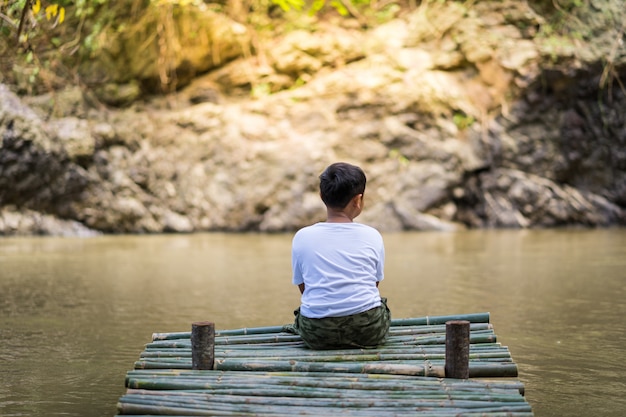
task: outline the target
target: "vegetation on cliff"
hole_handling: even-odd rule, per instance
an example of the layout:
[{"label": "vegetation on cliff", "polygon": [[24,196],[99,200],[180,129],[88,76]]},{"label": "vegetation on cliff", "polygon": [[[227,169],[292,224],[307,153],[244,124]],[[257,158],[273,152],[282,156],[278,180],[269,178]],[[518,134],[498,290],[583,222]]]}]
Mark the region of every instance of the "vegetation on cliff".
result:
[{"label": "vegetation on cliff", "polygon": [[[453,230],[465,227],[551,227],[571,225],[606,226],[626,223],[626,115],[624,9],[622,0],[464,1],[298,3],[170,1],[42,3],[37,19],[24,1],[2,3],[0,109],[0,234],[82,234],[93,230],[111,233],[189,232],[217,230],[274,232],[292,230],[319,219],[321,207],[315,189],[316,174],[331,161],[346,160],[363,165],[369,175],[368,209],[361,219],[385,231],[422,229]],[[63,23],[59,15],[46,19],[45,10],[52,3],[65,9]],[[22,10],[29,19],[18,39]]]},{"label": "vegetation on cliff", "polygon": [[[271,40],[297,30],[304,30],[313,36],[320,32],[320,23],[329,22],[334,25],[363,30],[375,27],[419,8],[433,8],[433,21],[446,24],[444,19],[436,15],[444,3],[454,3],[457,7],[445,9],[449,21],[477,12],[477,0],[395,0],[379,1],[355,0],[224,0],[212,2],[201,0],[124,0],[113,2],[102,0],[5,0],[0,6],[0,46],[2,78],[0,82],[11,85],[19,94],[37,94],[76,84],[98,90],[105,99],[112,96],[105,91],[115,85],[131,83],[137,90],[131,99],[145,93],[172,92],[189,84],[194,77],[215,69],[236,58],[244,56],[258,56],[258,65],[263,65]],[[525,21],[515,18],[510,20],[529,37],[542,40],[542,53],[555,64],[575,65],[578,60],[589,61],[601,59],[605,67],[603,83],[608,86],[616,79],[615,62],[625,57],[617,55],[623,47],[618,43],[624,33],[623,3],[618,0],[495,0],[488,7],[505,15],[509,13],[507,4],[527,4],[530,15]],[[292,79],[269,87],[269,91],[300,85],[307,80],[306,74],[290,74]],[[438,36],[444,36],[445,27],[432,27]],[[595,47],[580,47],[584,43],[593,43]],[[605,56],[593,56],[593,50]]]}]

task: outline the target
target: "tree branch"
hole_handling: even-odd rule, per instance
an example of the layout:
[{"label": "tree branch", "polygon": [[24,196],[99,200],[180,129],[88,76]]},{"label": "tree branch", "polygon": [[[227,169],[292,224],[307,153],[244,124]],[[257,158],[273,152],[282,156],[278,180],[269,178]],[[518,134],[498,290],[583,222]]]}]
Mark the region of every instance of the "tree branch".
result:
[{"label": "tree branch", "polygon": [[17,32],[17,36],[16,39],[19,44],[19,39],[22,32],[24,23],[26,19],[26,15],[29,8],[30,8],[31,0],[26,0],[21,16]]}]

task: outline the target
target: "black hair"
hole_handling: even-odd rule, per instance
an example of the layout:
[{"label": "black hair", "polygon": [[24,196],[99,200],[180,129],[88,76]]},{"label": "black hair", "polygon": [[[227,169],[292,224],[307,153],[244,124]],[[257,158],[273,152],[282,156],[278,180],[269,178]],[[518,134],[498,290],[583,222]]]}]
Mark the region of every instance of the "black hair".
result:
[{"label": "black hair", "polygon": [[364,193],[366,184],[366,177],[363,171],[360,167],[346,163],[340,162],[328,166],[320,176],[320,195],[323,202],[328,207],[340,209],[345,208],[352,198],[357,195]]}]

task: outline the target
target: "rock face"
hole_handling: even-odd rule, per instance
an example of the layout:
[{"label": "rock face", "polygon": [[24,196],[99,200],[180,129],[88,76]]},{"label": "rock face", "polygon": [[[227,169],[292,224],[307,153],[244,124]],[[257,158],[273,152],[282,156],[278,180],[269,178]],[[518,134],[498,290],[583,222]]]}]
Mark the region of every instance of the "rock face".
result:
[{"label": "rock face", "polygon": [[[120,109],[91,108],[86,102],[57,106],[58,117],[50,119],[49,99],[19,98],[0,85],[0,234],[32,234],[147,233],[213,231],[290,231],[324,218],[325,211],[317,193],[318,174],[330,163],[342,160],[362,165],[368,176],[365,210],[359,219],[385,231],[418,230],[452,230],[488,227],[532,228],[577,225],[596,227],[626,225],[626,94],[619,80],[626,76],[626,52],[618,37],[608,66],[596,49],[595,56],[569,56],[566,62],[546,65],[546,48],[531,31],[542,23],[540,17],[523,2],[502,3],[500,11],[489,2],[478,2],[470,11],[454,1],[422,7],[407,16],[366,32],[330,27],[324,36],[306,38],[299,32],[273,42],[266,66],[252,66],[249,59],[241,58],[196,79],[182,92]],[[229,99],[234,91],[252,93],[247,99]],[[298,79],[307,81],[298,88],[284,89]],[[253,68],[253,78],[240,76],[246,68]],[[71,89],[57,97],[78,97]]]}]

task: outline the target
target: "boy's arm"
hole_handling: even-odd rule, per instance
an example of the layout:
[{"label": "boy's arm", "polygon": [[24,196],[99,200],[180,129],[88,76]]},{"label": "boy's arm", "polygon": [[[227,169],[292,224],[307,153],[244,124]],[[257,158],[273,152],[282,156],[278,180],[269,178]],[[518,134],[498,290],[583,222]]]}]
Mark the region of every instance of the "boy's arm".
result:
[{"label": "boy's arm", "polygon": [[301,294],[303,294],[305,289],[305,285],[306,284],[302,283],[298,285],[299,291],[300,289]]}]

